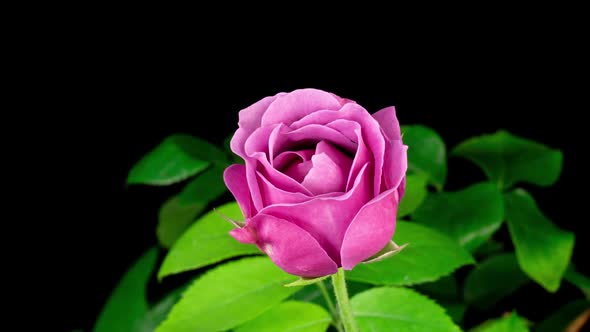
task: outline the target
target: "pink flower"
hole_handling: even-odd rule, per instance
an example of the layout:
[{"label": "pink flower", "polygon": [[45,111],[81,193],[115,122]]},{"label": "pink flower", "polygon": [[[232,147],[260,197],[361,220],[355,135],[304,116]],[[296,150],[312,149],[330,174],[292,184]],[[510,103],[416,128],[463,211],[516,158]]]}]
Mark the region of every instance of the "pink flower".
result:
[{"label": "pink flower", "polygon": [[324,91],[313,89],[302,89],[265,98],[239,112],[239,127],[231,141],[231,150],[245,160],[245,165],[235,164],[227,168],[224,175],[225,183],[236,199],[246,219],[245,226],[233,230],[229,233],[240,242],[255,244],[271,258],[275,264],[288,273],[304,277],[318,277],[335,273],[339,267],[349,270],[362,261],[377,253],[391,240],[395,227],[397,206],[405,190],[406,155],[407,147],[402,143],[399,124],[393,107],[384,108],[371,116],[363,107],[354,102]]}]

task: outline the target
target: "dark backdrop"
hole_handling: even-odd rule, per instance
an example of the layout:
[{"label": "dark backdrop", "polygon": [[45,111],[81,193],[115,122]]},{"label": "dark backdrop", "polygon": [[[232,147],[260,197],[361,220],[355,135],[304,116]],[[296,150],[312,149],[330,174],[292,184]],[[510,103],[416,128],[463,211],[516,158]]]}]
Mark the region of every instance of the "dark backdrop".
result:
[{"label": "dark backdrop", "polygon": [[[74,112],[53,130],[58,140],[52,146],[52,158],[61,158],[59,177],[51,177],[49,185],[63,190],[53,208],[59,217],[52,229],[56,235],[47,250],[56,260],[47,276],[52,291],[45,304],[50,306],[55,296],[64,302],[53,316],[61,328],[90,327],[112,288],[130,263],[156,241],[154,232],[158,207],[176,188],[124,187],[127,172],[137,160],[168,135],[179,132],[189,133],[219,143],[236,129],[238,111],[265,96],[304,87],[320,88],[354,100],[372,112],[395,104],[401,124],[421,123],[438,130],[449,148],[470,136],[493,132],[501,128],[563,150],[565,155],[563,174],[556,186],[549,188],[526,187],[533,192],[544,212],[561,227],[577,233],[575,258],[580,266],[589,239],[584,232],[583,195],[574,193],[583,179],[580,141],[586,137],[576,113],[588,107],[581,104],[582,87],[575,82],[579,75],[576,46],[562,39],[516,39],[512,41],[478,42],[466,39],[455,44],[439,39],[423,41],[419,49],[413,46],[387,48],[382,45],[347,45],[333,41],[306,47],[306,40],[289,41],[278,48],[262,40],[244,47],[239,40],[204,43],[202,36],[186,39],[146,34],[141,36],[124,33],[109,41],[102,41],[102,47],[84,49],[70,68],[68,90],[59,93],[65,97],[64,108]],[[467,162],[451,159],[449,171],[450,190],[484,178],[479,170]],[[532,312],[546,304],[529,297],[522,306]],[[468,42],[467,47],[457,48],[461,42]],[[219,42],[228,47],[218,50]],[[556,300],[545,295],[543,301]]]}]

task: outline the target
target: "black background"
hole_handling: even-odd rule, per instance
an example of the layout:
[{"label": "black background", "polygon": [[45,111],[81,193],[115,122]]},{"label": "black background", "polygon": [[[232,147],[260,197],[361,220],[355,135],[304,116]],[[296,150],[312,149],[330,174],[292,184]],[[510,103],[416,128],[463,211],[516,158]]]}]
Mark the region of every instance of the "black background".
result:
[{"label": "black background", "polygon": [[[584,196],[575,192],[584,180],[581,143],[586,137],[579,114],[588,107],[582,100],[583,89],[580,84],[582,57],[578,43],[565,35],[549,35],[542,31],[470,36],[431,32],[410,38],[408,45],[399,41],[356,44],[349,40],[337,40],[328,36],[291,35],[277,38],[251,36],[210,36],[202,32],[176,34],[176,30],[145,30],[141,27],[128,27],[120,31],[93,35],[96,44],[90,42],[60,61],[67,70],[52,72],[68,83],[52,98],[62,109],[72,111],[71,115],[54,115],[57,125],[51,128],[51,151],[45,160],[57,170],[44,183],[44,188],[60,188],[50,212],[60,217],[48,227],[53,231],[47,253],[52,259],[45,276],[51,292],[41,304],[51,308],[56,297],[63,302],[52,316],[59,328],[89,328],[110,292],[129,264],[156,241],[154,232],[158,208],[165,198],[179,188],[125,187],[126,174],[136,161],[168,135],[179,132],[189,133],[219,144],[237,128],[237,111],[266,96],[303,87],[323,89],[356,101],[372,112],[394,104],[401,124],[420,123],[434,128],[450,147],[469,137],[504,129],[521,136],[539,141],[564,152],[564,169],[559,182],[551,188],[524,186],[533,193],[543,211],[561,227],[577,234],[574,259],[580,266],[588,247],[583,210]],[[549,296],[534,286],[526,288],[520,301],[507,303],[499,312],[515,305],[530,318],[539,318],[565,301],[564,296]],[[479,170],[467,162],[450,159],[447,189],[452,190],[484,178]],[[563,285],[566,296],[576,293],[570,286]]]}]

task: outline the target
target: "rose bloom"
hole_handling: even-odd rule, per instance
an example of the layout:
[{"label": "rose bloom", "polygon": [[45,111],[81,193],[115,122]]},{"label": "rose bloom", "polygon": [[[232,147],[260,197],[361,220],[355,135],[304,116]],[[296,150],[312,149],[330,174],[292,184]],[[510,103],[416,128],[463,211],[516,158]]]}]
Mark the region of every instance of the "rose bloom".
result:
[{"label": "rose bloom", "polygon": [[372,115],[356,102],[316,89],[302,89],[267,97],[240,111],[239,126],[231,141],[231,150],[245,160],[245,165],[235,164],[225,169],[224,180],[245,215],[245,225],[232,230],[230,234],[240,242],[254,244],[271,258],[274,263],[288,273],[304,277],[318,277],[336,273],[339,267],[349,270],[359,263],[376,254],[389,243],[394,233],[397,207],[404,193],[407,162],[407,148],[402,141],[394,107],[385,108]]}]

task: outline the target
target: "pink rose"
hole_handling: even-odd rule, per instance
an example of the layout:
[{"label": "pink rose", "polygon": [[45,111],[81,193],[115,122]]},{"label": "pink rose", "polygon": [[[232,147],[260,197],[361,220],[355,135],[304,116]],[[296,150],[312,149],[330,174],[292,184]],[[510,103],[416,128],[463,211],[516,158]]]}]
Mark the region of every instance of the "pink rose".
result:
[{"label": "pink rose", "polygon": [[392,238],[395,228],[397,207],[404,193],[407,162],[406,154],[407,148],[402,142],[394,107],[385,108],[371,116],[363,107],[350,100],[317,89],[302,89],[262,99],[239,113],[239,127],[231,141],[231,150],[245,160],[245,165],[235,164],[227,168],[224,174],[225,183],[236,199],[245,217],[245,226],[234,229],[229,233],[240,242],[255,244],[271,258],[275,264],[288,273],[304,277],[317,277],[336,273],[338,266],[348,270],[380,251]]}]

